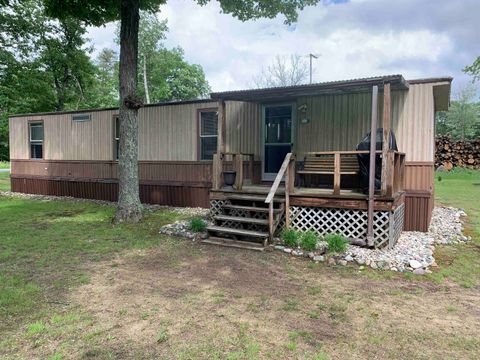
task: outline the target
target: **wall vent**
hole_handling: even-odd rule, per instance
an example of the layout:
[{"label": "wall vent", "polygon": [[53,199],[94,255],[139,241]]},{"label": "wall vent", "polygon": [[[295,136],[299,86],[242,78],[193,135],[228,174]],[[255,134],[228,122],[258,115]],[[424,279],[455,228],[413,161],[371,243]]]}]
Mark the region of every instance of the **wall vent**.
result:
[{"label": "wall vent", "polygon": [[75,122],[83,122],[90,121],[91,119],[91,114],[77,114],[72,116],[72,120]]}]

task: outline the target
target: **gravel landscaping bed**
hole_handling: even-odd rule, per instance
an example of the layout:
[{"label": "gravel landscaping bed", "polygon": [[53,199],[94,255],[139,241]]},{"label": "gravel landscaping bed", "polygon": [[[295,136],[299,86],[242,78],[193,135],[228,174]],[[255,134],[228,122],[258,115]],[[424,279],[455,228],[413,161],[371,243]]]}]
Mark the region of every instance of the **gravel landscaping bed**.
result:
[{"label": "gravel landscaping bed", "polygon": [[[194,232],[190,230],[190,220],[181,220],[171,224],[168,224],[160,228],[159,233],[162,234],[172,236],[182,237],[195,240],[199,239],[203,239],[207,237],[207,232]],[[210,221],[204,220],[206,225],[207,226],[211,225]]]},{"label": "gravel landscaping bed", "polygon": [[[30,194],[14,192],[0,191],[0,196],[4,196],[18,198],[38,200],[49,201],[71,201],[79,203],[85,202],[105,206],[116,206],[116,202],[107,201],[101,200],[77,198],[74,197],[46,195]],[[174,207],[152,204],[143,204],[144,208],[148,211],[167,210],[171,210],[185,216],[194,217],[194,216],[206,218],[209,214],[209,209],[203,208]]]},{"label": "gravel landscaping bed", "polygon": [[420,275],[431,272],[428,268],[437,266],[434,257],[435,244],[455,244],[470,241],[469,237],[463,235],[463,223],[462,218],[467,214],[462,210],[450,207],[436,207],[433,212],[429,232],[403,232],[393,249],[371,249],[348,245],[347,250],[342,254],[329,255],[324,244],[320,242],[319,249],[313,252],[306,253],[298,249],[293,249],[279,245],[273,247],[277,250],[297,256],[305,256],[315,261],[326,261],[331,264],[347,265],[349,263],[355,263],[361,266],[368,266],[374,269],[397,271],[403,272],[408,271]]},{"label": "gravel landscaping bed", "polygon": [[[404,272],[408,271],[420,275],[431,272],[429,268],[437,266],[435,261],[434,254],[436,244],[454,244],[469,241],[469,237],[463,235],[463,223],[462,218],[467,214],[462,210],[450,207],[436,207],[433,212],[430,229],[427,233],[410,231],[403,232],[393,249],[370,249],[348,244],[346,252],[339,254],[329,254],[327,242],[319,241],[314,251],[304,251],[300,248],[291,248],[278,244],[281,239],[276,239],[277,245],[273,245],[273,249],[293,256],[304,257],[316,262],[326,262],[339,265],[356,264],[362,267],[368,266],[374,269]],[[196,233],[189,230],[189,221],[185,220],[169,224],[160,229],[160,234],[182,237],[195,240],[207,237],[205,232]],[[185,211],[187,215],[206,217],[209,211],[205,209],[192,209],[182,208],[178,211]],[[206,219],[206,225],[210,224]]]}]

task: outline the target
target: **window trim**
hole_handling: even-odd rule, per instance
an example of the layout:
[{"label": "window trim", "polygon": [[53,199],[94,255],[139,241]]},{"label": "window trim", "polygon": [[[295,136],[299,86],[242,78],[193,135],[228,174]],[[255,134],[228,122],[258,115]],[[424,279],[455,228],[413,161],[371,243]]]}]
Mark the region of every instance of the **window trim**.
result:
[{"label": "window trim", "polygon": [[204,112],[217,112],[217,116],[218,114],[218,107],[211,107],[209,108],[203,108],[197,109],[197,161],[207,162],[211,162],[213,160],[209,159],[202,159],[202,155],[201,146],[202,138],[212,137],[216,137],[217,139],[217,151],[218,149],[218,139],[219,135],[218,131],[219,129],[217,124],[217,134],[215,135],[201,135],[201,114]]},{"label": "window trim", "polygon": [[[28,122],[28,145],[29,159],[32,160],[42,160],[44,159],[45,137],[45,132],[44,121],[42,120],[31,120],[29,121]],[[31,132],[32,125],[41,125],[42,127],[43,135],[42,140],[32,140],[32,130]],[[41,158],[33,157],[32,150],[31,146],[33,145],[31,144],[42,145],[42,156]]]}]

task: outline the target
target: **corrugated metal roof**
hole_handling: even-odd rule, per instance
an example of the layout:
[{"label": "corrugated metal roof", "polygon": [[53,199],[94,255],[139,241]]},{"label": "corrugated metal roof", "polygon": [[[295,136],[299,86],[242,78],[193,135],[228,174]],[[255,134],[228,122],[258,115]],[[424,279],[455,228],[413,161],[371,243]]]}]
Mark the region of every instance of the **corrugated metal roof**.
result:
[{"label": "corrugated metal roof", "polygon": [[265,98],[284,98],[288,97],[312,95],[323,93],[348,92],[370,89],[373,85],[383,86],[384,83],[390,83],[393,89],[408,89],[408,83],[401,74],[391,75],[353,79],[347,80],[325,82],[310,84],[290,86],[241,90],[211,93],[211,99],[238,100],[265,100]]},{"label": "corrugated metal roof", "polygon": [[[39,115],[50,115],[73,114],[101,111],[118,110],[118,107],[107,107],[105,108],[94,108],[73,110],[69,110],[54,112],[56,111],[50,112],[30,113],[18,114],[14,114],[9,116],[10,118],[17,117],[21,117]],[[180,100],[161,102],[156,103],[146,104],[142,107],[168,106],[201,103],[212,102],[213,100],[209,98],[205,99]]]}]

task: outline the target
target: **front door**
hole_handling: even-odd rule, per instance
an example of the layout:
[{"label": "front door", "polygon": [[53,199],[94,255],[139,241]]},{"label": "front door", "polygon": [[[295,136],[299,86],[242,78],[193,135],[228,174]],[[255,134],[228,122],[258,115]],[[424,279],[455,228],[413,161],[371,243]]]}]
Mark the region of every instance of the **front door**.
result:
[{"label": "front door", "polygon": [[277,105],[267,105],[263,106],[262,126],[263,151],[262,162],[262,179],[268,181],[274,180],[280,168],[287,153],[291,152],[293,147],[293,140],[294,106],[291,104],[281,104]]}]

